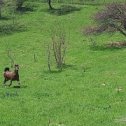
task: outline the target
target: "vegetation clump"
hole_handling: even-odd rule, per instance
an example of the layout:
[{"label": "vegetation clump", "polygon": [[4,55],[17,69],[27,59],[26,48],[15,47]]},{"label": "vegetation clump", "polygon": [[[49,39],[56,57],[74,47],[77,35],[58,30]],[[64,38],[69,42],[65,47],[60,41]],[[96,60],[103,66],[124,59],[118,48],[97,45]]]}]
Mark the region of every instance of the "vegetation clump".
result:
[{"label": "vegetation clump", "polygon": [[126,36],[126,3],[113,3],[106,5],[104,9],[101,11],[100,9],[99,13],[98,11],[94,17],[95,22],[96,20],[97,26],[93,26],[89,27],[85,30],[86,32],[86,34],[97,33],[101,33],[105,31],[113,32],[118,31],[123,35]]}]

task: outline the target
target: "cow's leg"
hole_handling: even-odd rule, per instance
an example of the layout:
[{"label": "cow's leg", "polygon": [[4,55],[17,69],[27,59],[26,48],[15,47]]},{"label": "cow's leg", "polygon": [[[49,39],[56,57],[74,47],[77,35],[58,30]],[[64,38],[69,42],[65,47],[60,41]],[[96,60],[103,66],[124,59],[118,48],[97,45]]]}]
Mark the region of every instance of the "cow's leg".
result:
[{"label": "cow's leg", "polygon": [[12,80],[10,80],[10,85],[9,86],[13,85],[12,84]]},{"label": "cow's leg", "polygon": [[3,82],[3,85],[6,86],[6,83],[7,79],[5,78]]},{"label": "cow's leg", "polygon": [[19,86],[20,84],[20,80],[17,80],[18,84]]},{"label": "cow's leg", "polygon": [[19,86],[20,86],[20,81],[18,77],[17,81]]}]

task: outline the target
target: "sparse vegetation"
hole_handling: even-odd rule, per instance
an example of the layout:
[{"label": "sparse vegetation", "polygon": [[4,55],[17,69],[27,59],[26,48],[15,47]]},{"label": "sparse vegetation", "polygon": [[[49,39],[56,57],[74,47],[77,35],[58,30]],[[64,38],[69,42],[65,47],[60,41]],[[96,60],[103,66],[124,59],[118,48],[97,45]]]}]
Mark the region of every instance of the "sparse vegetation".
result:
[{"label": "sparse vegetation", "polygon": [[95,16],[94,18],[95,20],[98,24],[96,27],[90,27],[86,29],[86,33],[88,34],[93,33],[101,33],[105,31],[114,32],[114,31],[118,31],[125,36],[126,36],[126,4],[124,3],[112,3],[108,5],[107,5],[105,9],[103,11],[99,11]]},{"label": "sparse vegetation", "polygon": [[[10,6],[8,5],[2,7],[2,18],[0,20],[0,27],[4,26],[4,30],[1,30],[0,37],[0,67],[1,75],[0,80],[1,84],[0,89],[0,125],[5,126],[70,126],[124,126],[126,122],[125,123],[126,104],[125,106],[126,98],[126,79],[125,81],[126,70],[125,47],[116,48],[115,46],[111,47],[110,43],[125,42],[125,36],[118,31],[114,35],[106,32],[102,34],[89,36],[80,34],[83,27],[92,26],[98,22],[89,18],[104,8],[104,3],[108,3],[113,0],[98,0],[92,1],[85,0],[84,4],[80,4],[81,0],[57,0],[60,2],[53,1],[52,5],[56,8],[67,6],[79,8],[79,11],[70,11],[66,14],[56,15],[58,14],[48,13],[48,5],[46,0],[26,0],[22,8],[32,6],[32,11],[21,11],[15,12],[14,24],[19,23],[19,27],[22,23],[24,27],[13,29],[13,19],[12,11],[8,10]],[[46,55],[54,54],[51,43],[51,52],[47,52],[47,45],[50,45],[49,42],[59,41],[63,34],[63,38],[67,38],[68,34],[67,29],[70,29],[69,44],[65,59],[65,66],[64,63],[62,72],[57,71],[51,65],[51,72],[48,72],[47,60],[47,58],[53,58]],[[4,79],[2,75],[5,67],[10,67],[11,63],[11,59],[6,55],[8,50],[15,63],[19,64],[20,68],[20,79],[21,83],[20,88],[16,88],[17,84],[15,81],[10,87],[3,88],[2,84]],[[11,32],[6,32],[5,24]],[[57,28],[60,23],[64,30],[61,28]],[[92,43],[93,48],[90,47],[89,43]],[[123,0],[118,0],[118,2],[123,2]],[[52,33],[48,32],[52,29]],[[66,36],[64,37],[64,31]],[[50,62],[48,64],[53,65]],[[8,81],[6,84],[9,85]]]},{"label": "sparse vegetation", "polygon": [[63,67],[63,66],[65,63],[65,57],[67,45],[66,34],[63,28],[63,27],[60,26],[62,25],[58,25],[54,27],[53,27],[52,31],[51,42],[48,46],[48,67],[50,72],[51,70],[51,66],[50,62],[51,64],[51,59],[53,58],[55,60],[56,66],[61,72]]}]

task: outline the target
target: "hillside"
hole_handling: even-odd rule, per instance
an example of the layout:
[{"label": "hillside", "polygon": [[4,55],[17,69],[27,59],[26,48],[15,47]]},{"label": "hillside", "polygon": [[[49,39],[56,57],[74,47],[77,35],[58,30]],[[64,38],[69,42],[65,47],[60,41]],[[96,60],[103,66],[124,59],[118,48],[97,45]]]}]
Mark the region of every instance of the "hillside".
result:
[{"label": "hillside", "polygon": [[[1,34],[0,49],[0,68],[1,76],[0,80],[1,84],[0,89],[0,125],[3,126],[71,126],[121,126],[125,125],[126,101],[126,86],[125,82],[126,74],[126,57],[126,48],[105,48],[104,45],[111,42],[125,41],[125,38],[120,33],[112,34],[105,33],[101,35],[88,37],[82,34],[83,28],[96,22],[91,19],[91,16],[104,6],[96,5],[81,5],[77,4],[71,5],[75,10],[68,13],[61,14],[60,16],[47,10],[48,6],[46,3],[36,2],[30,4],[33,8],[33,10],[26,11],[23,13],[17,13],[15,21],[22,26],[21,30],[13,30],[7,34]],[[49,42],[51,42],[52,29],[57,28],[58,25],[62,26],[67,33],[66,38],[68,40],[66,56],[65,57],[65,64],[62,71],[58,71],[53,65],[52,72],[48,72],[47,53],[47,47]],[[15,63],[20,64],[20,71],[19,69],[21,84],[21,88],[14,88],[17,84],[15,81],[11,87],[3,87],[3,71],[6,66],[10,66],[10,59],[8,56],[8,50]],[[0,24],[9,24],[13,21],[11,18],[7,20],[0,20]],[[56,3],[52,3],[57,9],[61,6]],[[97,45],[96,47],[92,47],[92,43],[91,38]],[[34,61],[34,56],[36,57],[36,61]]]}]

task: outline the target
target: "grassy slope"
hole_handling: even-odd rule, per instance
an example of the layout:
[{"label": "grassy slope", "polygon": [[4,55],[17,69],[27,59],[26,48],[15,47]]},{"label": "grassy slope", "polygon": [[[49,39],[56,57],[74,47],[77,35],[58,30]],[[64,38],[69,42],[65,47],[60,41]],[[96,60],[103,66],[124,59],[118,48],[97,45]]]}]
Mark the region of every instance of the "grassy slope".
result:
[{"label": "grassy slope", "polygon": [[[0,57],[1,60],[0,65],[0,72],[2,73],[5,66],[9,65],[9,61],[6,52],[6,48],[8,47],[12,50],[12,54],[14,55],[16,62],[20,64],[20,71],[22,88],[18,89],[12,87],[10,88],[4,88],[0,85],[0,125],[5,126],[35,126],[33,125],[42,126],[48,126],[49,119],[53,126],[55,126],[60,123],[62,123],[66,126],[121,126],[126,124],[122,121],[116,123],[115,119],[125,119],[126,115],[126,106],[125,108],[126,100],[126,88],[125,81],[126,75],[125,66],[126,58],[125,60],[126,53],[126,49],[107,49],[103,50],[99,48],[94,50],[89,47],[89,40],[86,36],[82,36],[80,33],[82,27],[92,22],[89,18],[96,10],[97,12],[97,7],[93,6],[80,6],[82,7],[80,11],[69,14],[68,15],[60,16],[51,15],[46,12],[42,10],[47,8],[44,3],[39,6],[39,9],[34,12],[29,12],[23,15],[19,16],[19,20],[27,26],[27,31],[16,33],[9,35],[5,36],[1,36]],[[70,40],[66,60],[66,64],[71,66],[65,69],[60,73],[55,72],[50,74],[47,70],[46,55],[46,46],[50,39],[49,30],[51,26],[55,25],[56,21],[57,22],[63,23],[66,29],[70,28]],[[98,42],[99,45],[106,42],[111,41],[124,40],[123,36],[117,33],[114,37],[107,34],[102,35],[98,37],[93,37],[94,40]],[[33,58],[33,51],[34,47],[37,55],[38,62],[34,63]],[[119,93],[116,92],[116,88],[120,86],[124,89]],[[1,75],[0,82],[2,83],[3,79]],[[101,85],[105,82],[105,86]],[[86,69],[86,72],[83,70]]]}]

